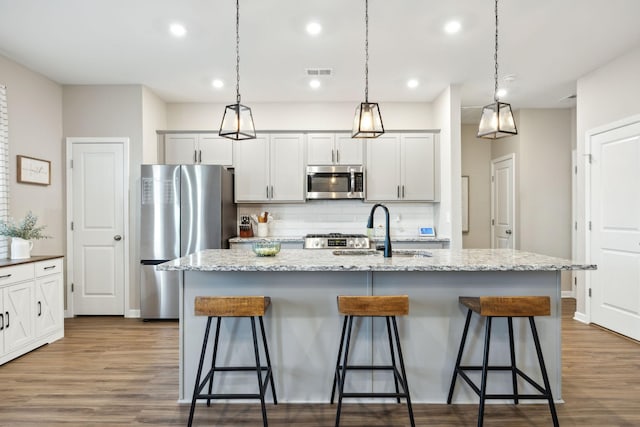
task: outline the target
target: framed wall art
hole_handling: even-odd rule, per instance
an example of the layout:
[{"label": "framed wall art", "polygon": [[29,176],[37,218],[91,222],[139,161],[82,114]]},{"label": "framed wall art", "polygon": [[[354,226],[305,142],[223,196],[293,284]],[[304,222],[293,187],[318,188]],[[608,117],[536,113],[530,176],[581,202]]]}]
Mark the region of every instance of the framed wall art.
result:
[{"label": "framed wall art", "polygon": [[51,185],[51,162],[46,160],[39,159],[26,156],[18,155],[17,158],[17,182],[22,183],[41,185]]}]

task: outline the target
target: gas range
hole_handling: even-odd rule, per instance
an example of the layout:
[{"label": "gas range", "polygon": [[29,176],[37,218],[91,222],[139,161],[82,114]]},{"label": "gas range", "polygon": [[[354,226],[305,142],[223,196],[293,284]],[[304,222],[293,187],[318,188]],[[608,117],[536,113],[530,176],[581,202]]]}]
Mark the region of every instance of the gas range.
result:
[{"label": "gas range", "polygon": [[309,234],[305,236],[304,243],[304,249],[366,249],[370,248],[370,242],[367,236],[360,234],[327,233],[329,234]]}]

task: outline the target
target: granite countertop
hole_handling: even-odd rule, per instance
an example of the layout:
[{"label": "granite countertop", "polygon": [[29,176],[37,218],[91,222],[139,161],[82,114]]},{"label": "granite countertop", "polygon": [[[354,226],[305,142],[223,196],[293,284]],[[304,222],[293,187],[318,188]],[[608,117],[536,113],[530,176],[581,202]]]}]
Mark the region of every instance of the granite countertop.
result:
[{"label": "granite countertop", "polygon": [[[258,237],[253,237],[234,237],[229,239],[229,243],[251,243],[256,241],[267,240],[283,242],[304,243],[304,236],[280,236]],[[391,238],[392,242],[449,242],[450,238],[440,238],[412,236],[392,236]],[[372,239],[377,242],[385,241],[383,236],[376,236]]]},{"label": "granite countertop", "polygon": [[419,255],[427,252],[433,256],[395,256],[391,258],[384,258],[380,252],[374,255],[349,255],[337,256],[330,250],[283,249],[275,257],[258,257],[251,251],[236,249],[209,249],[158,265],[156,270],[189,271],[548,271],[571,270],[596,270],[596,265],[580,264],[569,260],[532,253],[507,249],[479,249],[457,250],[441,249],[415,250]]}]

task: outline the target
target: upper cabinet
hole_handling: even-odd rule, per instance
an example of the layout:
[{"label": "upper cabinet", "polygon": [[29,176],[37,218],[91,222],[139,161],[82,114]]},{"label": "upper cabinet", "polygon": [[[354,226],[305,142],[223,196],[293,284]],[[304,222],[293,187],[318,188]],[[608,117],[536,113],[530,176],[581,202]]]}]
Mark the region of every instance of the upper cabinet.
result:
[{"label": "upper cabinet", "polygon": [[236,141],[234,143],[235,175],[235,196],[236,202],[261,202],[304,202],[305,198],[304,189],[305,178],[304,145],[304,135],[293,134],[280,134],[260,135],[256,139]]},{"label": "upper cabinet", "polygon": [[387,134],[368,140],[366,145],[367,159],[366,166],[367,186],[366,201],[403,201],[407,202],[422,201],[438,201],[438,153],[436,140],[433,134]]},{"label": "upper cabinet", "polygon": [[207,134],[188,133],[186,134],[165,134],[165,164],[209,164],[233,166],[233,141],[213,133]]},{"label": "upper cabinet", "polygon": [[307,135],[307,165],[362,165],[363,161],[363,143],[361,139],[351,138],[350,134],[346,133],[311,133]]}]

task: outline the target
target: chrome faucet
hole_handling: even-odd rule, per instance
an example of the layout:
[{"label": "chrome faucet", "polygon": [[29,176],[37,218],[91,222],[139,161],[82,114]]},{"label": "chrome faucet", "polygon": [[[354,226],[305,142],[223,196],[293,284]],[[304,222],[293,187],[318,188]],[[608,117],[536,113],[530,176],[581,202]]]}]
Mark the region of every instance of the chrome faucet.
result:
[{"label": "chrome faucet", "polygon": [[368,219],[367,228],[371,230],[370,236],[373,236],[373,221],[375,212],[378,207],[382,207],[385,213],[385,224],[386,228],[384,246],[384,257],[392,257],[392,246],[390,240],[390,228],[389,211],[385,205],[377,203],[373,206],[370,212]]}]

